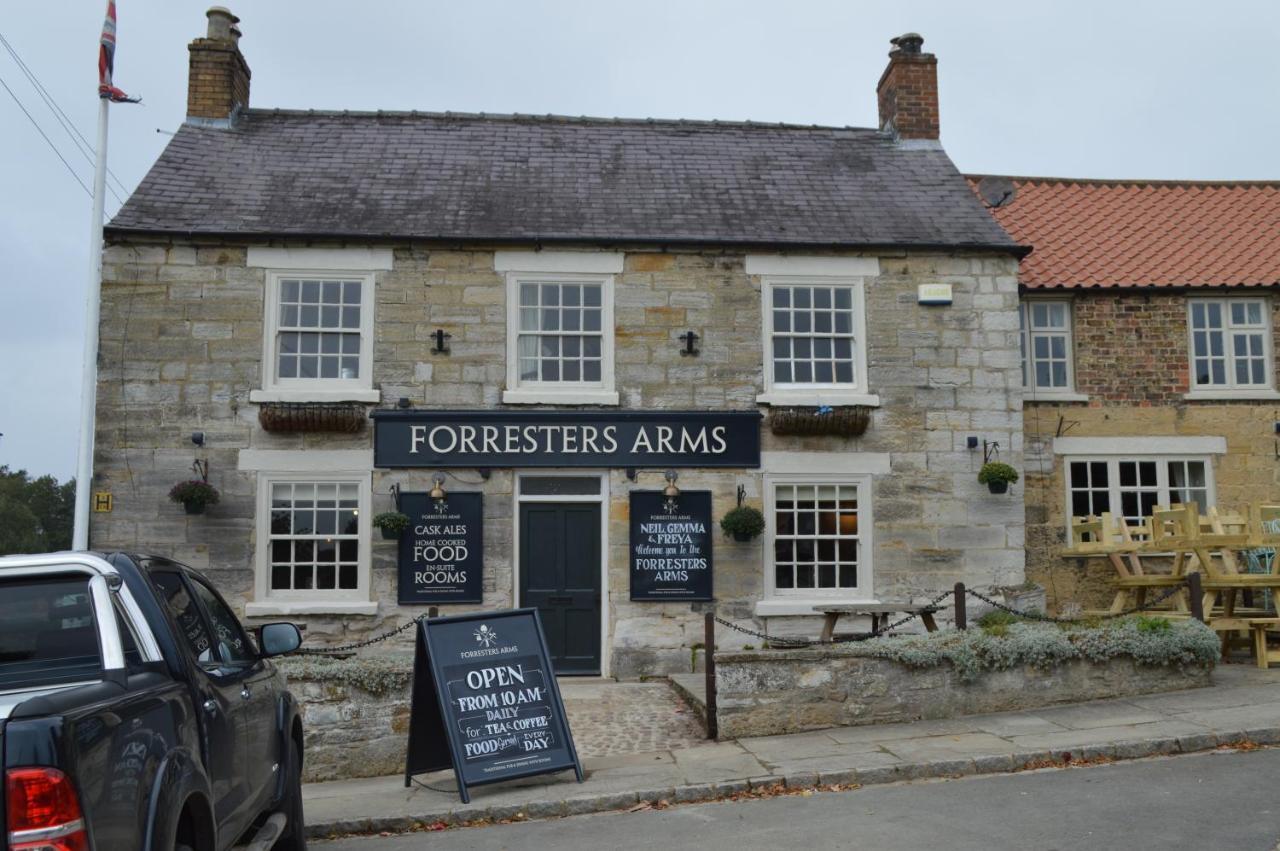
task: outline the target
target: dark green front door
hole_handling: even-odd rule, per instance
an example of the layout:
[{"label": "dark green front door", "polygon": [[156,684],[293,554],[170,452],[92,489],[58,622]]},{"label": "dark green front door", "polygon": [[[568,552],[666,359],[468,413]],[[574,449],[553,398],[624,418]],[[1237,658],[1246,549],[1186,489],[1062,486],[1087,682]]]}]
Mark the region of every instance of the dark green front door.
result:
[{"label": "dark green front door", "polygon": [[519,551],[521,606],[539,609],[553,665],[557,674],[597,675],[601,671],[601,574],[600,505],[596,503],[525,503],[520,505],[520,534]]}]

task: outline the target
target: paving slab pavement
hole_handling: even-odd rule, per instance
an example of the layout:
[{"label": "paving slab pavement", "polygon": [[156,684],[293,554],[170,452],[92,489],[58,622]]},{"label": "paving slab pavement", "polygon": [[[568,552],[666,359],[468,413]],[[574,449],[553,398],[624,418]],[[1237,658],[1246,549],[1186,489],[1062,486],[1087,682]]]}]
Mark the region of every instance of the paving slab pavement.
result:
[{"label": "paving slab pavement", "polygon": [[336,834],[405,830],[422,823],[514,818],[543,818],[627,808],[648,800],[693,801],[718,797],[756,785],[874,784],[911,779],[1016,770],[1070,753],[1074,756],[1126,758],[1204,750],[1246,739],[1262,744],[1280,744],[1280,669],[1265,671],[1246,665],[1226,665],[1214,672],[1215,685],[1207,689],[945,720],[837,729],[718,743],[679,742],[677,746],[652,752],[608,754],[584,759],[587,781],[577,785],[571,771],[474,789],[470,806],[460,803],[450,771],[420,776],[422,784],[406,790],[401,776],[306,784],[303,791],[309,835],[317,838]]}]

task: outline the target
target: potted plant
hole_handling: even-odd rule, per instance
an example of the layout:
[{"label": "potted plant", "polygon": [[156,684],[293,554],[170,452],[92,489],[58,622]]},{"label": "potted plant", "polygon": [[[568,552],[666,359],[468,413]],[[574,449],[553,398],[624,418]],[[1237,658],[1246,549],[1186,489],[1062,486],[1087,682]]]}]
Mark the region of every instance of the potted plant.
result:
[{"label": "potted plant", "polygon": [[372,523],[381,530],[383,538],[387,540],[397,540],[409,526],[412,520],[406,515],[397,511],[390,511],[377,514],[372,519]]},{"label": "potted plant", "polygon": [[1011,466],[1001,462],[988,462],[983,465],[979,472],[978,477],[979,482],[987,485],[992,494],[1002,494],[1007,492],[1009,484],[1018,481],[1020,474]]},{"label": "potted plant", "polygon": [[170,500],[181,503],[186,513],[190,515],[203,514],[206,506],[216,504],[219,500],[219,492],[205,480],[191,480],[175,484],[169,493]]},{"label": "potted plant", "polygon": [[1046,589],[1033,581],[1026,581],[1020,585],[1003,587],[998,589],[1003,596],[1005,604],[1014,609],[1021,612],[1035,611],[1043,614],[1046,610]]},{"label": "potted plant", "polygon": [[749,506],[738,506],[725,514],[720,523],[723,532],[739,542],[748,542],[763,532],[765,527],[764,515],[756,508]]}]

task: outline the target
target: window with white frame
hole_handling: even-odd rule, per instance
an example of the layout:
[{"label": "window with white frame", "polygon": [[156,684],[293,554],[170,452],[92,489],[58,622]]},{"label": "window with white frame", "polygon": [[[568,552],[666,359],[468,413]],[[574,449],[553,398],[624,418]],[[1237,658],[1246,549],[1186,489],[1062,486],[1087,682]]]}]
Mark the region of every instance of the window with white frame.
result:
[{"label": "window with white frame", "polygon": [[769,535],[766,584],[771,594],[778,597],[831,596],[870,596],[871,590],[867,533],[870,527],[868,504],[870,479],[837,480],[819,476],[767,476],[766,483],[767,528]]},{"label": "window with white frame", "polygon": [[510,274],[508,296],[510,300],[508,390],[515,390],[518,397],[507,401],[533,401],[541,396],[554,400],[593,402],[609,402],[614,391],[613,361],[612,276]]},{"label": "window with white frame", "polygon": [[765,372],[766,392],[798,392],[828,390],[865,393],[866,380],[862,284],[858,280],[812,279],[794,279],[771,277],[764,279],[766,357]]},{"label": "window with white frame", "polygon": [[1257,389],[1270,387],[1272,382],[1270,327],[1266,300],[1259,298],[1227,298],[1223,299],[1192,299],[1188,302],[1191,343],[1192,390],[1213,389]]},{"label": "window with white frame", "polygon": [[262,473],[259,480],[261,560],[263,579],[258,586],[268,599],[335,602],[368,600],[368,534],[369,474],[276,474]]},{"label": "window with white frame", "polygon": [[372,274],[272,271],[267,274],[267,303],[264,363],[264,389],[278,391],[317,391],[323,394],[372,389],[373,295],[374,286]]},{"label": "window with white frame", "polygon": [[1068,516],[1100,515],[1105,512],[1124,517],[1132,526],[1151,514],[1153,507],[1195,502],[1202,510],[1215,503],[1211,463],[1205,457],[1169,457],[1151,456],[1128,458],[1066,458],[1068,501]]},{"label": "window with white frame", "polygon": [[1023,386],[1031,390],[1052,393],[1070,393],[1073,386],[1071,303],[1064,300],[1054,301],[1037,299],[1024,302],[1020,309],[1020,340]]}]

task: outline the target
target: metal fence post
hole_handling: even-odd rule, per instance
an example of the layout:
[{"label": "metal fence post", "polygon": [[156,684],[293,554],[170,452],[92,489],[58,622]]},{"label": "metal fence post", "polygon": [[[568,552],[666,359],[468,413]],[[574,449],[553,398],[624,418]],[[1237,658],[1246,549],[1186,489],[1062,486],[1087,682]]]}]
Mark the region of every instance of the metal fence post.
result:
[{"label": "metal fence post", "polygon": [[716,648],[715,639],[715,617],[714,612],[707,611],[705,615],[705,635],[704,639],[705,655],[705,695],[706,725],[708,738],[714,740],[718,738],[717,701],[716,682],[715,655]]},{"label": "metal fence post", "polygon": [[955,625],[958,630],[963,630],[967,629],[967,615],[965,606],[966,600],[966,592],[964,583],[958,581],[954,587],[954,597]]},{"label": "metal fence post", "polygon": [[1189,598],[1189,604],[1191,615],[1202,623],[1206,622],[1203,606],[1203,592],[1200,572],[1190,572],[1186,578]]}]

